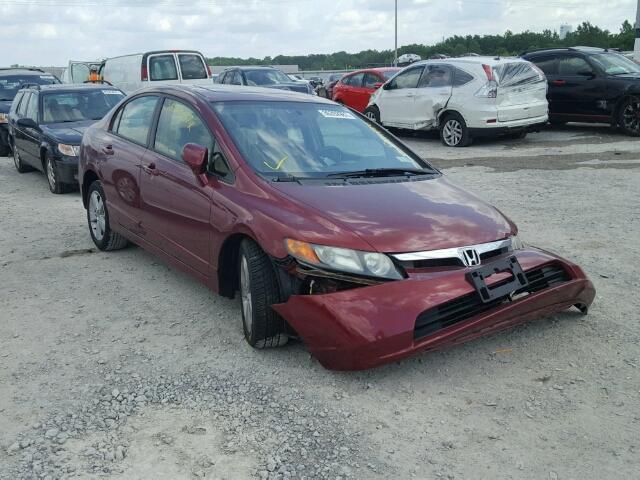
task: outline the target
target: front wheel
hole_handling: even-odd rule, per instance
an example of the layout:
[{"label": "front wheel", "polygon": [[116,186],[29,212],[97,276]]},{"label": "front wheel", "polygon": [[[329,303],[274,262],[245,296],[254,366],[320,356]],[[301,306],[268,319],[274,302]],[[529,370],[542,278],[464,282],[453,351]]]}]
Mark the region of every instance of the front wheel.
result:
[{"label": "front wheel", "polygon": [[465,147],[471,144],[472,140],[468,129],[464,120],[460,114],[456,113],[450,113],[445,116],[440,126],[440,136],[443,144],[450,147]]},{"label": "front wheel", "polygon": [[364,111],[364,116],[370,120],[378,124],[380,124],[380,112],[378,107],[374,105],[367,107]]},{"label": "front wheel", "polygon": [[90,185],[88,193],[87,219],[91,237],[97,248],[104,251],[109,251],[124,248],[128,243],[127,239],[121,235],[111,230],[109,222],[109,216],[105,200],[104,190],[100,181],[96,180]]},{"label": "front wheel", "polygon": [[60,194],[65,193],[69,190],[70,186],[61,182],[59,178],[59,175],[56,163],[48,153],[45,158],[45,171],[50,191],[55,194]]},{"label": "front wheel", "polygon": [[281,346],[287,343],[286,326],[284,320],[270,306],[281,301],[279,285],[271,262],[268,257],[256,243],[248,239],[241,242],[239,260],[239,278],[244,336],[249,345],[258,349]]},{"label": "front wheel", "polygon": [[633,136],[640,136],[640,97],[631,97],[625,100],[624,100],[619,110],[618,122],[620,127],[625,134]]}]

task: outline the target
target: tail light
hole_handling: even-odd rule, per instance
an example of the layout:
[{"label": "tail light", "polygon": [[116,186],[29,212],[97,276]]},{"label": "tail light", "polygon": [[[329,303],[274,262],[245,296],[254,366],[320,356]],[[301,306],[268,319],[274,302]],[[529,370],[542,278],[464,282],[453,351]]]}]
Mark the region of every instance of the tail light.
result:
[{"label": "tail light", "polygon": [[146,66],[142,66],[141,69],[141,80],[143,81],[147,81],[148,79],[148,71]]},{"label": "tail light", "polygon": [[497,92],[498,84],[496,76],[491,66],[483,63],[482,67],[487,78],[487,82],[476,92],[475,96],[479,97],[490,98],[497,98]]}]

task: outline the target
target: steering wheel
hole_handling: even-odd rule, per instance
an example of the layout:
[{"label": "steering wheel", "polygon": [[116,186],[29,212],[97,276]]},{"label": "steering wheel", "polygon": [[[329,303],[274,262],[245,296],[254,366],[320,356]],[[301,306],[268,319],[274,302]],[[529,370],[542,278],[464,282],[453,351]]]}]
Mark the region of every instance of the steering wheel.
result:
[{"label": "steering wheel", "polygon": [[342,151],[338,148],[334,146],[325,146],[318,151],[318,157],[325,165],[329,166],[338,164],[342,163],[343,156]]}]

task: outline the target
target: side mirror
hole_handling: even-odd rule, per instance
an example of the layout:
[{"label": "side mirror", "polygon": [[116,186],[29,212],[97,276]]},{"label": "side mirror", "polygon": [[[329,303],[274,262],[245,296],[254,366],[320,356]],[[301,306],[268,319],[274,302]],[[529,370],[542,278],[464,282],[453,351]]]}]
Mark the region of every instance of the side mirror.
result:
[{"label": "side mirror", "polygon": [[378,82],[373,85],[373,88],[377,90],[378,89],[382,86],[383,86],[383,83],[382,82]]},{"label": "side mirror", "polygon": [[23,128],[37,128],[37,124],[33,119],[29,118],[21,118],[16,121],[17,125]]},{"label": "side mirror", "polygon": [[392,83],[388,82],[386,83],[381,87],[385,90],[389,90],[392,89]]},{"label": "side mirror", "polygon": [[203,184],[207,183],[205,171],[208,155],[208,149],[200,145],[192,143],[187,143],[183,148],[182,157],[183,161],[188,165]]},{"label": "side mirror", "polygon": [[585,70],[577,72],[577,75],[586,77],[590,78],[594,78],[595,76],[594,72],[589,70]]}]

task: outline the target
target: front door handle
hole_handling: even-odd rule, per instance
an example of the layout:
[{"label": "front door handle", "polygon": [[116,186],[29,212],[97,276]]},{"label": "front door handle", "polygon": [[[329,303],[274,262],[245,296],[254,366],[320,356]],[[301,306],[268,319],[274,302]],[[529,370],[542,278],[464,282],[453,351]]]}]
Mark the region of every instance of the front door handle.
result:
[{"label": "front door handle", "polygon": [[153,175],[157,175],[158,173],[155,163],[152,162],[146,165],[142,165],[142,169],[147,173]]},{"label": "front door handle", "polygon": [[107,155],[112,155],[114,154],[113,147],[112,145],[107,145],[103,147],[102,148],[102,152]]}]

